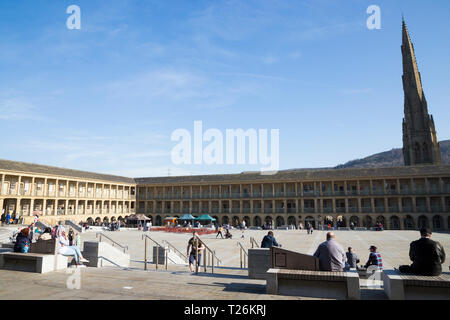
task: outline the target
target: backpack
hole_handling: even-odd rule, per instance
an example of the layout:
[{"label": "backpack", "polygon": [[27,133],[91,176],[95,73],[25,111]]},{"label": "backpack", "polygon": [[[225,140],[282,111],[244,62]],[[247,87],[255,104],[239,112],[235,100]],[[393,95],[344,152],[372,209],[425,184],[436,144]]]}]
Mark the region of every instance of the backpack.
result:
[{"label": "backpack", "polygon": [[20,248],[22,253],[28,253],[29,249],[29,243],[27,242],[23,242],[21,246],[21,248]]}]

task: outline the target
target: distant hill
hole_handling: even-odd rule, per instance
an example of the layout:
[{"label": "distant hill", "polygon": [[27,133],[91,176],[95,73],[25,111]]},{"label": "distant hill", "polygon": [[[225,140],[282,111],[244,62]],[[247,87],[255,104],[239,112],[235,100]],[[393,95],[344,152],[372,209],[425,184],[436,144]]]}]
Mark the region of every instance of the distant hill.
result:
[{"label": "distant hill", "polygon": [[[393,150],[375,154],[362,159],[353,160],[335,167],[336,169],[347,168],[371,168],[384,167],[403,166],[404,164],[402,149],[398,148]],[[440,141],[441,156],[442,162],[444,164],[450,164],[450,140]]]}]

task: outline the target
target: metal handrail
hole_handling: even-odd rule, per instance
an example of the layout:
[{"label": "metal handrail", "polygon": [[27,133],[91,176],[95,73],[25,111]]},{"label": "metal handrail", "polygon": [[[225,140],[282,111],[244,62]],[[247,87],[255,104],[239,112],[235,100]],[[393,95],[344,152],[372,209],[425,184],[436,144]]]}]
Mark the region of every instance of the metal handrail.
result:
[{"label": "metal handrail", "polygon": [[[204,261],[203,264],[205,273],[207,270],[207,263],[208,257],[207,252],[211,253],[210,254],[209,257],[210,259],[209,264],[211,267],[211,272],[214,273],[214,262],[215,258],[217,262],[217,266],[221,263],[222,263],[220,259],[216,256],[215,251],[211,250],[201,239],[197,237],[198,241],[205,247]],[[198,273],[198,269],[199,265],[198,260],[198,249],[196,252],[196,257],[195,262],[196,260],[195,267],[195,271],[197,275]]]},{"label": "metal handrail", "polygon": [[[145,238],[144,255],[144,269],[147,270],[148,261],[147,256],[147,239],[149,239],[154,242],[157,246],[156,247],[156,261],[155,266],[156,270],[158,269],[159,261],[159,248],[164,248],[162,249],[166,248],[164,247],[156,241],[147,235],[143,234],[141,239],[144,240]],[[168,256],[169,255],[165,254],[165,268],[167,271],[168,267]]]},{"label": "metal handrail", "polygon": [[255,239],[252,237],[250,237],[250,242],[252,246],[252,250],[254,247],[255,245],[258,249],[259,247],[259,246]]},{"label": "metal handrail", "polygon": [[188,258],[182,253],[173,245],[166,240],[163,240],[164,243],[166,243],[168,247],[173,249],[184,261],[188,262]]},{"label": "metal handrail", "polygon": [[217,261],[217,265],[218,265],[223,262],[216,256],[215,251],[211,250],[201,239],[199,239],[201,243],[205,246],[205,250],[206,248],[214,257]]},{"label": "metal handrail", "polygon": [[[246,268],[246,261],[249,261],[248,260],[248,254],[245,249],[240,242],[237,242],[237,244],[240,248],[240,268]],[[243,252],[244,254],[244,255],[242,254]],[[247,257],[247,260],[246,259]]]},{"label": "metal handrail", "polygon": [[104,234],[102,233],[97,233],[96,236],[96,238],[100,238],[99,241],[100,243],[102,239],[102,237],[108,238],[107,239],[109,240],[113,243],[112,246],[116,245],[120,247],[124,250],[124,254],[125,253],[127,249],[128,251],[128,246],[124,246],[118,243]]}]

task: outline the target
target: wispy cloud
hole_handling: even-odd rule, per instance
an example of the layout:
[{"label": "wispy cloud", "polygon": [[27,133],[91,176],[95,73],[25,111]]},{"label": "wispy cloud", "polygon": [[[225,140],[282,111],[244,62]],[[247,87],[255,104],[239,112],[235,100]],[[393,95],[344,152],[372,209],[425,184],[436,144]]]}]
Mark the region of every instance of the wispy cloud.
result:
[{"label": "wispy cloud", "polygon": [[39,115],[37,107],[33,104],[25,100],[16,98],[0,100],[0,119],[12,121],[17,120],[44,120],[43,116]]}]

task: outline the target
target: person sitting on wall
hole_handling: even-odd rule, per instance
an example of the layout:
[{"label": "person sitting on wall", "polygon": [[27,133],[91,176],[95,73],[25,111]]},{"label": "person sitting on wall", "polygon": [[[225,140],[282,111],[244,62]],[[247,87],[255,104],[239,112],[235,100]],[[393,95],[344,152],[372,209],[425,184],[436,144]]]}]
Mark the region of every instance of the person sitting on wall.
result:
[{"label": "person sitting on wall", "polygon": [[399,267],[399,272],[407,274],[414,274],[426,276],[439,276],[442,272],[442,265],[445,261],[446,255],[443,246],[438,242],[430,239],[432,233],[430,229],[424,228],[420,230],[421,238],[418,240],[411,242],[410,247],[409,255],[413,265],[403,265]]},{"label": "person sitting on wall", "polygon": [[377,247],[372,245],[369,249],[371,251],[370,252],[368,260],[364,266],[365,269],[369,268],[368,267],[373,265],[378,267],[379,270],[383,269],[383,264],[381,256],[381,254],[377,252]]},{"label": "person sitting on wall", "polygon": [[261,243],[261,248],[270,248],[273,246],[277,247],[281,247],[282,246],[278,243],[277,242],[272,231],[269,231],[268,233],[263,239]]},{"label": "person sitting on wall", "polygon": [[327,241],[320,244],[314,254],[315,257],[319,258],[319,265],[320,271],[344,271],[346,264],[346,256],[345,252],[343,248],[335,239],[335,234],[332,232],[328,232],[326,236]]},{"label": "person sitting on wall", "polygon": [[90,262],[84,258],[81,253],[79,248],[76,246],[69,246],[69,241],[65,231],[62,231],[58,230],[57,238],[58,248],[58,253],[65,256],[74,256],[75,261],[77,266],[80,267],[85,265],[81,264]]},{"label": "person sitting on wall", "polygon": [[352,247],[348,247],[348,252],[346,253],[348,269],[357,269],[358,266],[357,265],[360,261],[356,254],[355,254],[353,249]]},{"label": "person sitting on wall", "polygon": [[31,244],[31,242],[29,238],[30,230],[29,228],[25,228],[20,231],[16,238],[16,241],[14,247],[14,252],[23,253],[27,253]]}]

